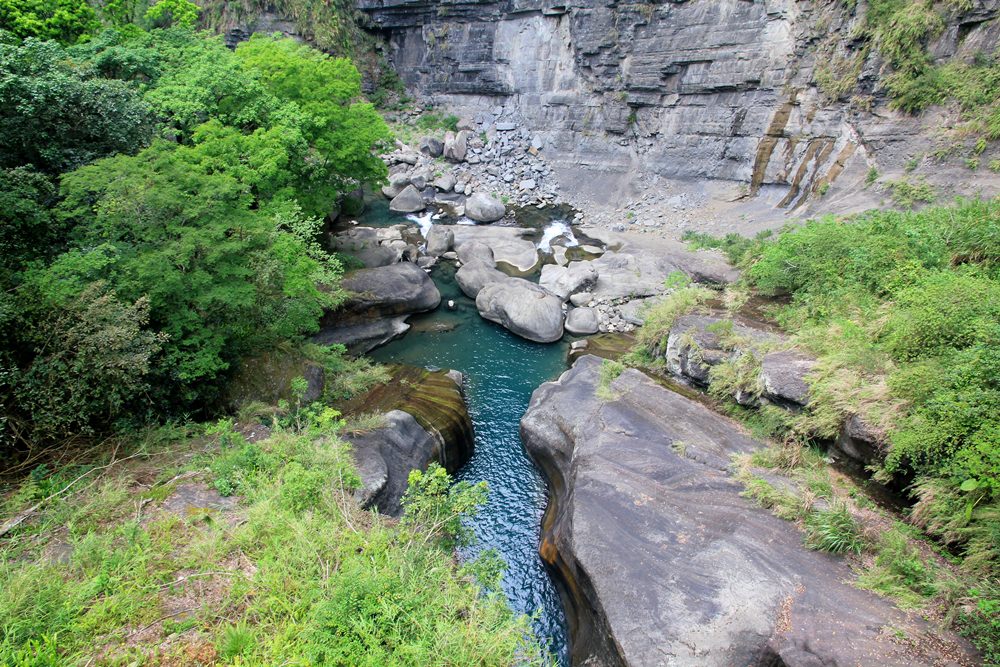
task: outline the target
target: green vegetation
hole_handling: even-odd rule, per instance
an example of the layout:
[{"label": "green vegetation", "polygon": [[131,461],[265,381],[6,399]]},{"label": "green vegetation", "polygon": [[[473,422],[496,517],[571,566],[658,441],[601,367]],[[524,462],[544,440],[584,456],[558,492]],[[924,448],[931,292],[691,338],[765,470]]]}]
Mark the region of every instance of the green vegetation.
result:
[{"label": "green vegetation", "polygon": [[[145,420],[213,410],[240,361],[314,332],[324,310],[338,304],[340,264],[317,244],[323,219],[343,193],[384,177],[385,167],[373,152],[390,136],[379,115],[361,97],[359,73],[347,60],[333,59],[294,41],[258,36],[231,52],[219,39],[177,27],[146,32],[130,26],[70,47],[33,39],[0,43],[0,112],[5,130],[0,140],[4,266],[0,315],[4,447],[22,450],[77,435],[96,435]],[[185,0],[163,0],[149,9],[152,22],[184,26],[196,10]]]},{"label": "green vegetation", "polygon": [[[783,298],[771,315],[819,360],[810,378],[810,405],[797,415],[767,405],[759,410],[730,407],[760,433],[782,439],[799,449],[802,442],[834,439],[848,418],[858,415],[873,433],[882,454],[872,468],[877,480],[915,480],[909,488],[915,502],[908,521],[958,555],[959,571],[947,577],[909,546],[912,540],[889,531],[863,548],[876,554],[874,565],[861,577],[861,584],[912,606],[947,597],[960,625],[984,651],[996,654],[1000,633],[986,614],[997,599],[995,579],[1000,568],[1000,377],[1000,215],[999,200],[961,200],[948,207],[928,207],[918,212],[872,211],[847,220],[826,218],[783,230],[776,239],[729,244],[744,271],[744,288]],[[802,526],[820,548],[860,550],[844,511],[824,515],[808,514]],[[712,370],[720,398],[753,388],[753,365],[737,358]],[[790,518],[795,502],[756,483],[747,492]],[[968,603],[972,589],[979,591],[985,602]],[[647,337],[641,341],[650,350],[656,342]]]},{"label": "green vegetation", "polygon": [[610,401],[617,399],[616,393],[611,389],[611,383],[615,380],[626,370],[626,366],[622,362],[605,359],[603,359],[599,374],[599,382],[596,393],[601,400]]},{"label": "green vegetation", "polygon": [[[461,535],[460,517],[476,510],[486,496],[484,486],[455,485],[439,466],[412,476],[402,521],[396,524],[359,509],[350,494],[358,482],[347,447],[337,435],[341,422],[330,409],[312,413],[297,427],[279,425],[296,421],[293,412],[272,423],[272,436],[250,444],[225,420],[204,431],[163,429],[148,432],[142,441],[125,440],[96,467],[91,465],[36,469],[4,503],[3,516],[11,516],[89,471],[71,491],[52,499],[12,531],[0,549],[0,665],[83,665],[100,655],[101,664],[155,664],[534,665],[543,663],[525,620],[514,618],[502,598],[487,587],[496,581],[496,559],[457,568],[449,545]],[[166,506],[180,487],[204,488],[205,483],[240,497],[232,509],[197,507],[199,500]]]},{"label": "green vegetation", "polygon": [[834,553],[860,553],[863,547],[859,524],[845,504],[838,504],[826,509],[816,510],[810,513],[805,520],[806,532],[806,544],[813,548]]},{"label": "green vegetation", "polygon": [[92,35],[101,29],[95,11],[86,0],[0,0],[0,30],[8,31],[18,38],[32,37],[47,40],[54,40],[66,44],[73,43]]}]

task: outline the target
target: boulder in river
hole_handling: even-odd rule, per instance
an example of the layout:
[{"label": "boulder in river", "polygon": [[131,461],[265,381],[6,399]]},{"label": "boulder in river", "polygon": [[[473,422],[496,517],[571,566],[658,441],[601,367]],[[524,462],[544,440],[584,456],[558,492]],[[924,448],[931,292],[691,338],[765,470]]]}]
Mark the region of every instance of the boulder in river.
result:
[{"label": "boulder in river", "polygon": [[565,301],[575,294],[588,290],[594,286],[598,279],[598,273],[592,261],[581,261],[579,262],[572,262],[567,266],[561,266],[553,264],[543,266],[540,278],[539,284],[555,294]]},{"label": "boulder in river", "polygon": [[481,261],[491,267],[495,266],[495,262],[493,250],[486,244],[475,240],[471,240],[463,243],[456,248],[458,258],[462,263],[466,263],[476,260]]},{"label": "boulder in river", "polygon": [[627,370],[602,388],[602,360],[584,355],[559,380],[536,389],[520,427],[525,446],[547,476],[553,493],[543,524],[540,555],[558,571],[568,598],[574,664],[611,666],[684,665],[714,667],[745,665],[817,666],[821,665],[924,666],[975,661],[968,643],[914,615],[900,611],[889,601],[849,584],[855,575],[843,558],[805,548],[800,529],[740,496],[744,488],[727,473],[731,454],[750,452],[762,447],[727,420],[701,404],[664,388],[636,370]]},{"label": "boulder in river", "polygon": [[544,288],[521,278],[509,278],[501,281],[489,283],[476,296],[476,307],[484,318],[499,324],[519,336],[536,342],[547,343],[559,340],[563,334],[563,319],[562,300]]},{"label": "boulder in river", "polygon": [[475,300],[482,288],[488,284],[506,280],[509,276],[493,267],[492,262],[487,263],[479,259],[474,259],[460,266],[455,275],[456,281],[464,294]]},{"label": "boulder in river", "polygon": [[451,250],[454,244],[454,234],[451,228],[447,226],[437,225],[433,225],[428,233],[426,241],[426,253],[431,256],[438,257]]},{"label": "boulder in river", "polygon": [[405,318],[414,313],[432,310],[440,304],[440,293],[428,275],[413,263],[403,262],[387,266],[354,271],[343,279],[342,286],[350,295],[345,303],[336,310],[325,314],[321,322],[321,329],[315,340],[321,343],[343,343],[354,354],[364,353],[406,331],[409,327],[404,322]]},{"label": "boulder in river", "polygon": [[422,211],[426,206],[423,197],[419,190],[411,184],[406,186],[402,191],[391,200],[389,207],[391,211],[403,213],[412,213]]},{"label": "boulder in river", "polygon": [[503,203],[497,199],[483,192],[476,192],[466,201],[466,215],[471,219],[476,221],[485,223],[494,222],[503,218],[506,213],[506,209]]},{"label": "boulder in river", "polygon": [[403,172],[389,175],[388,185],[382,187],[382,193],[386,198],[393,199],[403,191],[406,187],[410,185],[410,179],[408,173]]},{"label": "boulder in river", "polygon": [[453,227],[456,248],[461,254],[464,244],[470,241],[477,241],[489,247],[496,263],[516,275],[523,276],[535,271],[541,259],[535,242],[530,238],[535,234],[534,230],[515,227],[505,227],[489,225],[456,225]]}]

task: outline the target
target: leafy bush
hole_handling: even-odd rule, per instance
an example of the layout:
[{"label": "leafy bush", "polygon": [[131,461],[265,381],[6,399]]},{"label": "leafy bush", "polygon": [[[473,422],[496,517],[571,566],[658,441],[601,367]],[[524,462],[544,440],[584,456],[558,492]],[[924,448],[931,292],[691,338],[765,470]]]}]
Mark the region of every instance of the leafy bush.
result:
[{"label": "leafy bush", "polygon": [[32,37],[69,44],[93,34],[101,28],[93,8],[84,0],[0,0],[0,30],[6,30],[21,38]]}]

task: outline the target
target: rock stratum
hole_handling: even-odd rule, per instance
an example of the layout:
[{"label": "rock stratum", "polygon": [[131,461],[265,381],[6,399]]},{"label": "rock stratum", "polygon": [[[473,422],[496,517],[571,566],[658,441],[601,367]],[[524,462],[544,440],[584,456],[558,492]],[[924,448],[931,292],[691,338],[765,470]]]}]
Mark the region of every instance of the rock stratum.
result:
[{"label": "rock stratum", "polygon": [[782,665],[786,667],[867,665],[894,666],[971,664],[971,654],[961,641],[894,607],[890,602],[849,585],[854,575],[840,558],[804,548],[800,530],[739,496],[743,487],[726,473],[731,454],[751,451],[761,446],[702,405],[658,385],[640,372],[629,369],[609,384],[610,400],[599,398],[601,359],[585,355],[556,382],[546,383],[535,392],[520,428],[525,445],[549,478],[551,498],[542,529],[541,556],[556,569],[565,589],[573,639],[573,664],[600,666],[717,665]]},{"label": "rock stratum", "polygon": [[[864,187],[869,168],[902,174],[905,161],[932,152],[956,111],[942,108],[915,117],[893,109],[884,84],[891,70],[876,49],[866,50],[855,35],[865,21],[866,3],[722,0],[678,0],[667,2],[524,0],[358,0],[376,32],[387,38],[389,59],[410,89],[442,106],[476,120],[475,128],[495,137],[525,131],[551,164],[571,169],[577,177],[559,179],[567,190],[600,186],[579,176],[579,167],[622,172],[641,170],[671,179],[740,182],[771,204],[790,211],[826,192],[832,183],[838,186],[827,201],[848,190],[852,200],[843,206],[866,207],[877,203],[877,196]],[[977,51],[993,52],[1000,28],[993,19],[1000,13],[1000,1],[978,0],[965,9],[951,11],[945,29],[927,45],[932,57],[971,60]],[[817,83],[817,71],[834,63],[857,66],[857,85],[848,93],[832,98]],[[925,175],[956,192],[973,192],[984,183],[997,184],[990,174],[965,170],[961,179],[937,165]]]}]

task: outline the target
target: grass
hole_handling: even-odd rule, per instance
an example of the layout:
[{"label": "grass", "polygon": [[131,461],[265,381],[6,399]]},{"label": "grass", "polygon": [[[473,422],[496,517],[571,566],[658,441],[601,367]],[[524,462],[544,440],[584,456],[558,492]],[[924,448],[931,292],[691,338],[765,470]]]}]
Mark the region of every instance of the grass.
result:
[{"label": "grass", "polygon": [[616,400],[618,396],[615,391],[611,388],[611,384],[627,369],[623,362],[603,359],[599,373],[599,382],[596,390],[596,394],[602,401],[611,401]]},{"label": "grass", "polygon": [[[453,484],[441,468],[427,472],[436,484],[411,487],[403,522],[396,524],[359,509],[350,496],[357,481],[347,446],[339,439],[340,420],[313,420],[299,429],[281,428],[268,439],[249,444],[224,421],[205,434],[176,428],[156,439],[157,446],[133,442],[136,456],[104,471],[93,485],[53,500],[0,543],[0,665],[199,664],[503,665],[543,663],[525,620],[513,617],[503,600],[456,566],[449,546],[460,515],[475,510],[486,489]],[[185,483],[203,482],[239,496],[233,515],[203,507],[169,513],[154,498],[171,496],[156,490],[176,487],[178,475]],[[5,517],[48,491],[45,481],[74,474],[57,469],[23,481],[4,500]],[[67,558],[53,558],[65,542]]]},{"label": "grass", "polygon": [[858,522],[844,503],[836,503],[831,508],[815,510],[809,513],[805,519],[806,536],[805,543],[811,548],[837,554],[850,553],[860,554],[864,546]]}]

